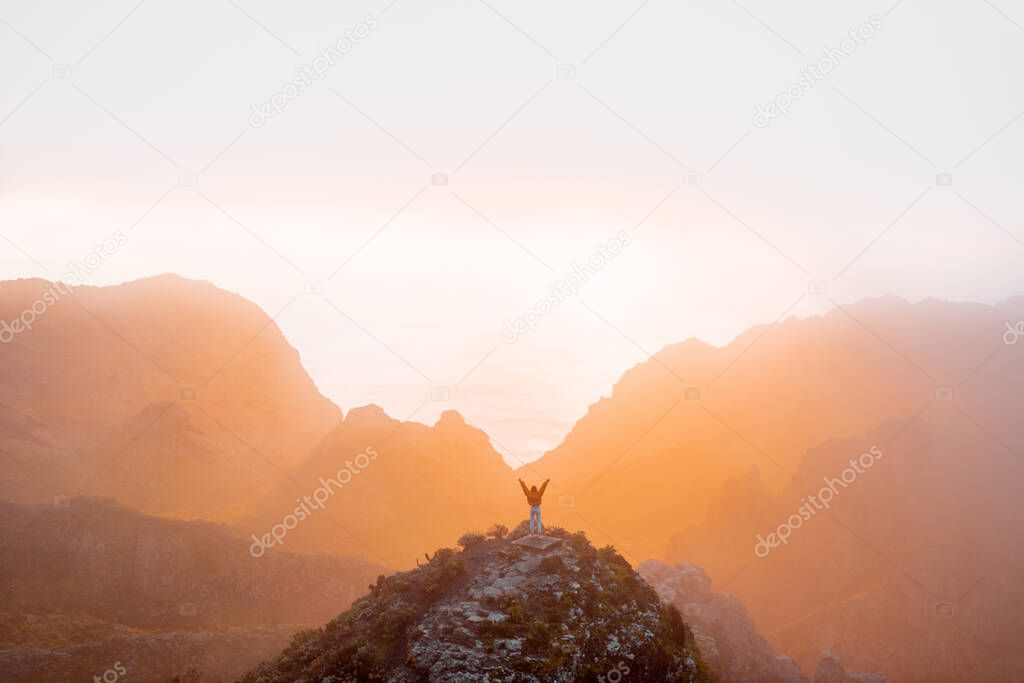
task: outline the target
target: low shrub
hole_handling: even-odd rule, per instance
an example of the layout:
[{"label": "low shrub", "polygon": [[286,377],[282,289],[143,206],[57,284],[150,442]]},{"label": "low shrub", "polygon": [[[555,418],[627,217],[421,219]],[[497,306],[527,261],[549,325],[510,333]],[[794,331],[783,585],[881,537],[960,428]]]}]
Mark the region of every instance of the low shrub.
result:
[{"label": "low shrub", "polygon": [[468,549],[477,545],[485,541],[486,537],[482,534],[475,532],[467,532],[460,537],[457,542],[459,546],[465,549]]}]

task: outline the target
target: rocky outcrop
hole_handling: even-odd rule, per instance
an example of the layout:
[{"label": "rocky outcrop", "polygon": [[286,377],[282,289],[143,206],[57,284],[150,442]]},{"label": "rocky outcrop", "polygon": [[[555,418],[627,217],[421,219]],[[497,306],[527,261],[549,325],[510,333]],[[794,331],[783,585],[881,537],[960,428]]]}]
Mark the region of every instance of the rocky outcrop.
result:
[{"label": "rocky outcrop", "polygon": [[[676,608],[662,604],[654,590],[611,548],[597,550],[580,534],[549,530],[560,542],[545,551],[523,547],[506,538],[465,535],[465,550],[441,549],[415,570],[380,579],[369,594],[320,630],[301,633],[278,658],[262,665],[241,679],[246,683],[282,683],[300,680],[385,680],[401,683],[417,681],[580,681],[628,679],[638,681],[712,681],[711,673]],[[524,525],[513,536],[526,534]]]},{"label": "rocky outcrop", "polygon": [[672,567],[650,559],[640,565],[639,572],[655,589],[661,598],[681,610],[699,643],[709,664],[723,683],[806,683],[806,679],[793,659],[776,655],[770,645],[757,632],[754,622],[746,608],[740,600],[726,593],[712,593],[710,579],[702,568],[692,565],[682,564]]},{"label": "rocky outcrop", "polygon": [[[639,566],[640,573],[655,589],[663,600],[672,604],[682,611],[707,661],[722,683],[806,683],[807,679],[793,659],[777,655],[769,643],[760,635],[746,606],[738,598],[726,593],[711,591],[711,579],[703,569],[691,564],[679,564],[674,567],[650,559]],[[861,674],[844,669],[838,656],[829,652],[824,652],[813,683],[885,683],[885,676]]]}]

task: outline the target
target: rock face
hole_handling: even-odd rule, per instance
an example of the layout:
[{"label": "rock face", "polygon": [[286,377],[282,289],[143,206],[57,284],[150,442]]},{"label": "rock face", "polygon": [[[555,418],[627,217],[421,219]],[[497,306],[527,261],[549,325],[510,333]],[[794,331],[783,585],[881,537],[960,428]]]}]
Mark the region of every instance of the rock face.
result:
[{"label": "rock face", "polygon": [[561,539],[555,537],[544,535],[535,535],[531,534],[513,541],[513,545],[523,546],[523,547],[543,552],[561,543]]},{"label": "rock face", "polygon": [[751,616],[741,601],[727,593],[712,593],[710,579],[703,569],[693,565],[682,564],[672,567],[650,559],[640,565],[640,573],[655,589],[662,599],[673,604],[683,612],[709,664],[723,683],[805,683],[806,679],[795,662],[787,657],[777,656],[769,644],[757,632]]},{"label": "rock face", "polygon": [[[637,681],[712,681],[712,675],[676,608],[662,604],[654,590],[612,548],[596,549],[582,535],[548,529],[563,542],[541,551],[513,544],[509,538],[462,537],[465,550],[441,549],[417,569],[380,579],[370,593],[320,630],[298,634],[281,656],[254,669],[241,680],[246,683],[385,680],[401,683],[417,681],[586,681],[627,679]],[[525,523],[512,534],[515,538],[526,534]]]},{"label": "rock face", "polygon": [[[806,683],[807,679],[793,659],[777,655],[768,642],[760,635],[745,605],[734,596],[722,592],[712,593],[710,579],[703,569],[691,564],[679,564],[674,567],[651,560],[640,565],[639,572],[655,589],[663,600],[672,604],[682,611],[707,662],[722,683]],[[864,675],[844,669],[838,656],[830,652],[824,652],[813,683],[885,683],[886,677],[882,675]]]}]

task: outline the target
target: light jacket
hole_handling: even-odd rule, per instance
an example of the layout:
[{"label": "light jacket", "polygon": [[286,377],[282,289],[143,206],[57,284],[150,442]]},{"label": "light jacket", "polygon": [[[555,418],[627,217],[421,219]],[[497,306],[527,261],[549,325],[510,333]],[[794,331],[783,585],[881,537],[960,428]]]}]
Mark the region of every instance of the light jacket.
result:
[{"label": "light jacket", "polygon": [[544,482],[539,489],[532,490],[527,488],[524,482],[520,478],[519,482],[530,506],[537,506],[541,505],[542,498],[549,480]]}]

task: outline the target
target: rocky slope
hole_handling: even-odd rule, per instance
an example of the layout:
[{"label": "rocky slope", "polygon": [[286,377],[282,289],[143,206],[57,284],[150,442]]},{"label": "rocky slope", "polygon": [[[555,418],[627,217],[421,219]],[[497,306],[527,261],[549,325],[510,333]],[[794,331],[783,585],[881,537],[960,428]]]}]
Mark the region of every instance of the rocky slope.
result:
[{"label": "rocky slope", "polygon": [[[647,561],[640,566],[640,573],[655,589],[663,600],[674,605],[684,614],[706,659],[722,683],[808,683],[794,659],[777,655],[765,639],[758,634],[753,620],[743,602],[728,593],[712,592],[710,579],[703,569],[691,564],[680,564],[673,567],[657,561]],[[823,651],[813,683],[886,683],[886,676],[879,674],[862,674],[845,669],[838,655]]]},{"label": "rocky slope", "polygon": [[[661,603],[653,589],[612,548],[595,549],[583,535],[549,530],[560,542],[545,551],[525,548],[505,538],[466,535],[461,540],[465,550],[441,549],[416,569],[380,579],[371,593],[321,629],[300,634],[277,659],[264,663],[242,678],[245,683],[290,683],[298,680],[363,681],[586,681],[609,680],[664,681],[711,681],[711,676],[677,610]],[[522,524],[511,537],[521,537],[527,531]]]}]

